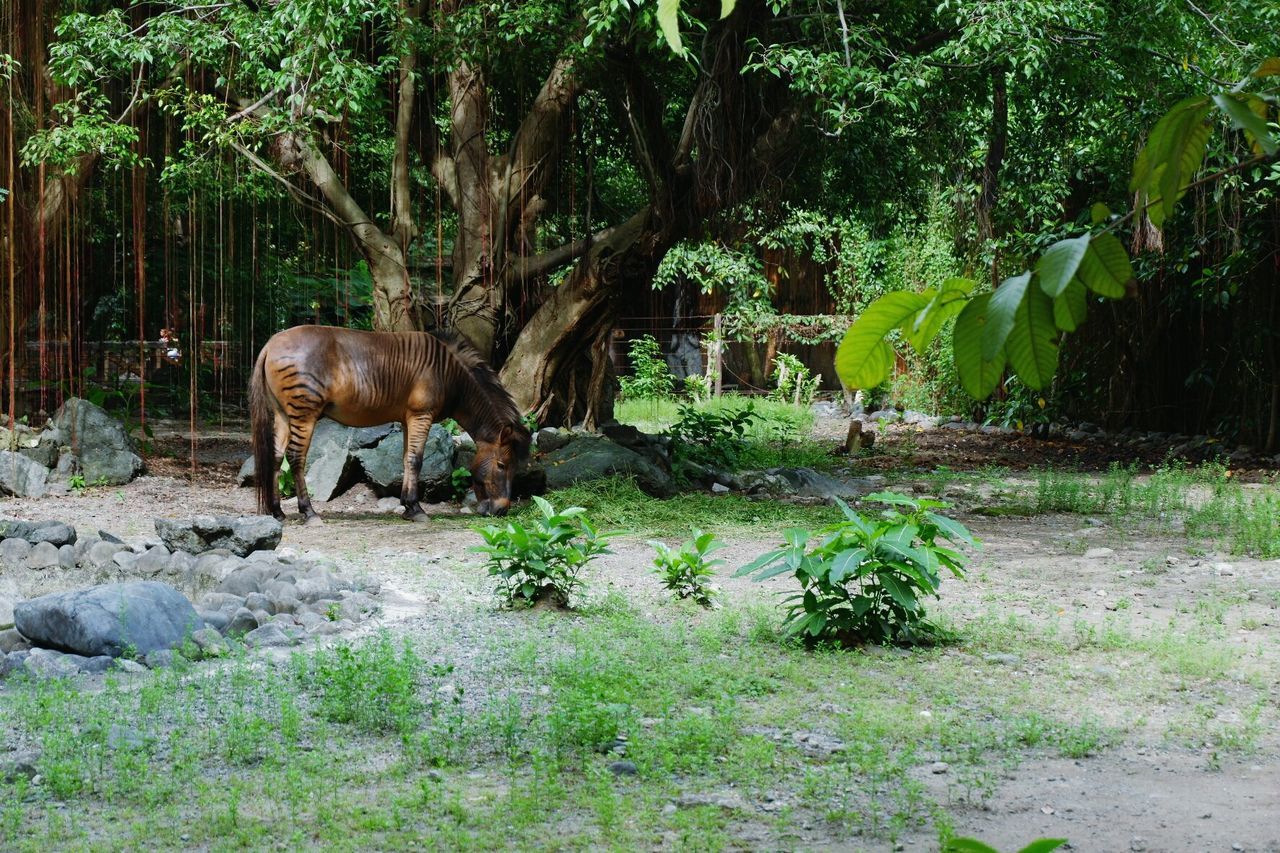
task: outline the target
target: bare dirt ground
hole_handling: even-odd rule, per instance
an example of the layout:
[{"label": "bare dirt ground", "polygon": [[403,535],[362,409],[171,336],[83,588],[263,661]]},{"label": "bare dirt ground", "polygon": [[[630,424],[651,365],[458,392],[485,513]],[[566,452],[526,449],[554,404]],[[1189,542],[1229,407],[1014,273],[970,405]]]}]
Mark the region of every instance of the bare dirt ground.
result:
[{"label": "bare dirt ground", "polygon": [[[960,511],[960,517],[985,543],[964,582],[947,582],[933,611],[980,638],[945,651],[942,662],[963,696],[1011,689],[1046,699],[1067,720],[1089,720],[1118,733],[1109,743],[1073,758],[1047,754],[1009,763],[978,783],[924,762],[913,774],[930,795],[946,805],[956,831],[1011,850],[1039,836],[1066,837],[1077,851],[1280,851],[1280,562],[1234,557],[1189,542],[1178,533],[1133,522],[1064,515],[994,519]],[[465,677],[467,659],[485,654],[485,644],[503,632],[531,630],[527,618],[493,609],[490,586],[471,548],[479,539],[451,505],[429,507],[433,521],[413,525],[374,508],[376,497],[359,489],[319,508],[327,524],[307,529],[290,520],[282,546],[318,551],[384,584],[382,626],[395,633],[429,637]],[[234,487],[233,475],[248,446],[235,429],[198,438],[192,475],[189,436],[165,432],[156,443],[170,457],[152,456],[149,475],[128,485],[37,501],[0,500],[3,516],[69,521],[84,535],[103,529],[125,537],[152,534],[154,517],[253,512],[252,492]],[[884,443],[910,446],[876,464],[889,476],[944,464],[956,470],[979,464],[1085,462],[1105,465],[1115,454],[1004,436],[904,433]],[[625,538],[593,566],[589,579],[596,588],[616,590],[654,619],[687,618],[662,609],[663,595],[651,577],[650,551],[642,531]],[[932,849],[937,835],[930,829],[910,830],[895,842],[846,835],[815,818],[789,837],[772,837],[755,817],[743,820],[739,844],[745,848],[846,849]],[[776,543],[776,532],[735,533],[724,556],[736,568]],[[759,605],[761,585],[723,576],[727,607]],[[875,665],[877,654],[851,656],[851,667]],[[470,684],[469,701],[483,702],[487,685]],[[794,805],[820,815],[819,804],[801,802],[793,790]],[[785,578],[764,585],[782,590]]]}]

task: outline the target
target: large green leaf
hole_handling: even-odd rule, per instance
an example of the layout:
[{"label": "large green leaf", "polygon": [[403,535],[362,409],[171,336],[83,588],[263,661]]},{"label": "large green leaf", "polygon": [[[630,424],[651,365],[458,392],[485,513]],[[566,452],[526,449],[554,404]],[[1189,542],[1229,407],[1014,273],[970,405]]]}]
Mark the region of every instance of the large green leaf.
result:
[{"label": "large green leaf", "polygon": [[947,279],[929,301],[925,308],[918,313],[914,321],[903,327],[904,336],[916,351],[923,354],[944,325],[946,321],[958,315],[968,300],[968,295],[976,284],[972,280],[958,277]]},{"label": "large green leaf", "polygon": [[1255,145],[1268,155],[1274,154],[1277,149],[1277,141],[1268,128],[1266,118],[1266,103],[1255,95],[1242,95],[1227,93],[1213,95],[1214,102],[1222,112],[1228,116],[1234,125],[1244,131]]},{"label": "large green leaf", "polygon": [[1071,332],[1076,330],[1084,321],[1087,315],[1087,294],[1086,289],[1079,279],[1073,279],[1063,293],[1054,299],[1053,305],[1055,325],[1063,331]]},{"label": "large green leaf", "polygon": [[986,311],[987,321],[983,329],[982,346],[982,358],[987,361],[993,360],[1004,346],[1007,338],[1014,325],[1014,318],[1019,306],[1024,300],[1031,277],[1030,271],[1005,279],[992,294]]},{"label": "large green leaf", "polygon": [[680,0],[658,0],[657,15],[658,23],[665,38],[672,50],[678,54],[683,54],[682,38],[679,29],[679,14]]},{"label": "large green leaf", "polygon": [[736,0],[721,0],[721,10],[720,17],[722,20],[730,15],[733,11],[736,5]]},{"label": "large green leaf", "polygon": [[1086,234],[1080,237],[1062,240],[1049,247],[1040,259],[1037,268],[1041,288],[1048,296],[1056,298],[1063,292],[1074,277],[1090,245],[1091,235]]},{"label": "large green leaf", "polygon": [[953,344],[955,363],[962,387],[971,397],[981,400],[989,396],[999,384],[1005,367],[1006,357],[1003,348],[993,360],[983,360],[982,355],[983,330],[987,322],[986,315],[990,294],[983,294],[971,300],[958,316],[953,333]]},{"label": "large green leaf", "polygon": [[835,361],[836,370],[846,387],[853,389],[866,389],[873,388],[888,379],[893,363],[892,349],[883,339],[891,330],[905,325],[913,316],[927,305],[929,300],[919,293],[899,291],[886,294],[873,302],[849,329],[837,350]]},{"label": "large green leaf", "polygon": [[1039,288],[1031,288],[1019,307],[1014,325],[1009,335],[1006,347],[1009,362],[1018,376],[1028,387],[1038,390],[1047,386],[1057,369],[1059,352],[1056,340],[1059,333],[1054,323],[1052,301]]},{"label": "large green leaf", "polygon": [[1102,296],[1117,299],[1125,296],[1127,284],[1134,278],[1128,254],[1117,237],[1109,232],[1103,232],[1094,236],[1077,272],[1079,279],[1090,289]]},{"label": "large green leaf", "polygon": [[1159,228],[1171,213],[1189,182],[1200,167],[1212,129],[1206,118],[1214,106],[1208,97],[1196,96],[1179,102],[1157,122],[1136,162],[1130,191],[1138,193],[1139,203],[1146,207],[1147,215],[1154,226]]}]

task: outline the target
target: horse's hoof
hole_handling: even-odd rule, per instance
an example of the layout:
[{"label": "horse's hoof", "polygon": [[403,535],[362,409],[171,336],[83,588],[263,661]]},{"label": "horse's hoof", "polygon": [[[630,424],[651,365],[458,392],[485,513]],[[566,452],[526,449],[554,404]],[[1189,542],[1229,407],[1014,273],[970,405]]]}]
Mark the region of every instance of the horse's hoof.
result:
[{"label": "horse's hoof", "polygon": [[425,522],[429,521],[429,516],[423,511],[420,510],[415,512],[406,512],[403,517],[406,521],[413,522]]},{"label": "horse's hoof", "polygon": [[305,519],[304,524],[305,527],[320,527],[324,525],[323,519],[316,514]]}]

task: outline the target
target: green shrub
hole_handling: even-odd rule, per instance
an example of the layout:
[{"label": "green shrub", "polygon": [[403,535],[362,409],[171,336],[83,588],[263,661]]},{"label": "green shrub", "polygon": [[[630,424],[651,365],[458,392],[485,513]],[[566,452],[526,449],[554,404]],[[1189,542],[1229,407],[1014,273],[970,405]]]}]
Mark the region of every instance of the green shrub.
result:
[{"label": "green shrub", "polygon": [[784,532],[784,547],[766,553],[737,572],[735,576],[755,574],[757,582],[791,571],[802,586],[801,592],[788,598],[789,605],[783,628],[785,635],[809,642],[833,641],[847,646],[868,643],[913,644],[941,640],[943,631],[926,620],[921,598],[927,594],[936,597],[940,582],[939,569],[944,567],[957,577],[963,577],[964,555],[935,543],[940,538],[977,547],[977,542],[962,524],[932,511],[947,506],[941,502],[887,493],[871,494],[866,500],[892,505],[877,519],[867,518],[839,502],[846,519],[820,531],[820,542],[810,548],[810,532],[795,527]]},{"label": "green shrub", "polygon": [[710,398],[711,394],[711,383],[707,376],[699,374],[692,374],[684,377],[683,388],[685,395],[695,403],[702,402]]},{"label": "green shrub", "polygon": [[812,404],[821,381],[821,374],[811,377],[809,369],[795,356],[787,353],[779,353],[775,358],[775,369],[772,377],[776,387],[770,394],[770,399],[782,402],[787,402],[800,406],[807,406]]},{"label": "green shrub", "polygon": [[690,463],[728,470],[737,468],[745,448],[747,429],[758,417],[751,402],[745,408],[734,411],[703,411],[688,405],[680,405],[679,417],[667,433],[672,441],[673,462],[679,475],[681,466]]},{"label": "green shrub", "polygon": [[676,550],[659,541],[648,542],[656,551],[653,562],[664,587],[680,599],[691,599],[704,608],[715,608],[720,589],[709,581],[714,575],[715,566],[724,564],[724,559],[708,559],[710,554],[725,547],[712,533],[705,533],[694,527],[691,539],[687,540]]},{"label": "green shrub", "polygon": [[597,555],[609,553],[606,542],[612,534],[598,532],[584,516],[585,510],[579,506],[558,511],[545,499],[534,495],[533,500],[540,512],[528,525],[514,519],[502,526],[491,525],[479,531],[487,543],[472,550],[489,555],[485,565],[490,575],[498,578],[497,594],[506,606],[530,606],[545,599],[560,606],[567,606],[573,593],[583,585],[578,573]]},{"label": "green shrub", "polygon": [[629,356],[633,369],[633,376],[618,378],[622,398],[630,400],[643,400],[666,399],[674,397],[674,378],[669,372],[665,359],[661,356],[660,345],[650,334],[632,340],[629,349]]}]

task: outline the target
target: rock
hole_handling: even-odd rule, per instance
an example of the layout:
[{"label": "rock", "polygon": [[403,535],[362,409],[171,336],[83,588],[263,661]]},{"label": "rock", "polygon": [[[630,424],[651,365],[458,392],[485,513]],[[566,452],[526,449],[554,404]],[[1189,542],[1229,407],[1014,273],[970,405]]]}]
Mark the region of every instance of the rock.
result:
[{"label": "rock", "polygon": [[99,538],[104,541],[117,544],[125,544],[123,540],[108,532],[99,529],[98,534]]},{"label": "rock", "polygon": [[244,642],[251,647],[266,647],[287,646],[295,644],[297,640],[285,631],[282,626],[274,622],[267,622],[244,636]]},{"label": "rock", "polygon": [[540,429],[534,434],[534,443],[539,453],[550,453],[567,445],[573,438],[572,434],[567,431],[549,427]]},{"label": "rock", "polygon": [[147,668],[142,664],[135,660],[124,658],[114,658],[114,670],[120,672],[135,674],[145,672]]},{"label": "rock", "polygon": [[112,564],[117,553],[128,553],[128,546],[122,543],[103,540],[96,543],[90,548],[86,556],[89,563],[95,568],[102,569]]},{"label": "rock", "polygon": [[244,606],[253,611],[263,611],[269,614],[275,613],[274,603],[264,593],[256,592],[251,592],[246,596]]},{"label": "rock", "polygon": [[233,608],[237,609],[244,606],[245,598],[241,596],[225,592],[209,592],[200,599],[200,606],[214,610],[223,610],[229,608]]},{"label": "rock", "polygon": [[608,765],[608,769],[616,776],[637,776],[639,772],[637,767],[633,762],[626,760],[613,761]]},{"label": "rock", "polygon": [[171,668],[181,657],[173,649],[156,649],[142,656],[141,661],[146,667],[153,670],[167,668]]},{"label": "rock", "polygon": [[1232,564],[1224,562],[1219,562],[1214,564],[1214,571],[1217,576],[1235,576],[1235,571],[1234,567]]},{"label": "rock", "polygon": [[713,482],[710,487],[710,491],[715,494],[728,494],[731,490],[729,487],[719,482]]},{"label": "rock", "polygon": [[1083,556],[1087,559],[1102,559],[1114,557],[1116,552],[1113,549],[1105,547],[1095,547],[1087,550]]},{"label": "rock", "polygon": [[59,551],[58,547],[48,542],[40,542],[31,549],[26,561],[26,567],[35,570],[42,570],[57,567],[59,563]]},{"label": "rock", "polygon": [[7,450],[0,450],[0,494],[37,499],[45,494],[49,470],[25,455]]},{"label": "rock", "polygon": [[145,466],[124,426],[99,407],[83,399],[70,398],[60,407],[53,420],[54,425],[69,437],[69,446],[78,458],[84,478],[88,483],[125,484],[143,472]]},{"label": "rock", "polygon": [[[399,495],[402,487],[404,443],[400,425],[395,425],[377,445],[352,451],[352,456],[358,460],[365,477],[377,494],[383,497]],[[420,493],[426,499],[444,499],[452,496],[453,489],[451,478],[454,467],[455,448],[452,436],[445,428],[437,424],[432,426],[424,446],[422,467],[419,475]]]},{"label": "rock", "polygon": [[402,506],[400,498],[387,496],[380,499],[376,502],[375,507],[379,512],[395,512],[400,510]]},{"label": "rock", "polygon": [[809,468],[774,468],[766,472],[785,481],[789,492],[797,496],[804,497],[821,498],[832,504],[835,498],[850,500],[860,497],[880,487],[865,480],[841,480],[826,475]]},{"label": "rock", "polygon": [[1015,666],[1021,663],[1021,659],[1018,655],[1005,653],[990,653],[983,656],[985,662],[1002,665]]},{"label": "rock", "polygon": [[240,636],[256,630],[259,626],[258,620],[248,608],[242,607],[233,613],[224,632],[225,636]]},{"label": "rock", "polygon": [[77,566],[77,555],[75,546],[71,545],[62,545],[58,550],[58,566],[62,569],[66,570],[73,569]]},{"label": "rock", "polygon": [[98,655],[84,658],[80,665],[81,671],[90,674],[99,674],[107,672],[113,668],[116,659],[107,655]]},{"label": "rock", "polygon": [[738,794],[730,792],[731,793],[705,793],[683,794],[675,800],[675,805],[680,809],[703,807],[707,806],[720,808],[726,811],[742,811],[746,809],[746,805]]},{"label": "rock", "polygon": [[937,761],[932,763],[929,767],[930,773],[937,775],[944,774],[949,771],[949,763],[941,761]]},{"label": "rock", "polygon": [[14,628],[10,627],[0,630],[0,654],[8,654],[15,651],[29,651],[32,645]]},{"label": "rock", "polygon": [[230,623],[231,617],[231,613],[226,611],[210,610],[197,608],[197,613],[199,617],[205,625],[222,634],[227,633],[227,628]]},{"label": "rock", "polygon": [[137,558],[133,567],[135,572],[147,576],[154,576],[167,569],[169,564],[170,554],[169,550],[162,545],[158,545],[150,548]]},{"label": "rock", "polygon": [[670,474],[639,454],[606,438],[584,435],[564,447],[546,455],[543,460],[547,489],[565,488],[575,483],[617,475],[630,475],[635,477],[636,483],[647,494],[657,497],[669,497],[675,494],[675,486]]},{"label": "rock", "polygon": [[20,649],[5,654],[0,660],[0,677],[7,677],[16,672],[25,671],[25,662],[30,654],[31,649]]},{"label": "rock", "polygon": [[168,559],[164,571],[171,576],[181,576],[185,577],[195,574],[196,558],[188,552],[182,551],[178,551],[171,554]]},{"label": "rock", "polygon": [[866,419],[873,422],[878,422],[893,423],[902,420],[902,414],[895,410],[891,409],[885,409],[872,412]]},{"label": "rock", "polygon": [[358,431],[322,417],[317,423],[307,457],[305,476],[311,498],[316,501],[327,501],[341,494],[361,479],[360,463],[352,456],[354,434]]},{"label": "rock", "polygon": [[132,573],[134,565],[140,555],[130,550],[121,550],[114,554],[111,561],[121,572],[127,574]]},{"label": "rock", "polygon": [[24,670],[34,678],[63,678],[73,676],[81,672],[81,664],[88,659],[80,655],[64,653],[44,648],[34,648],[27,656],[23,665]]},{"label": "rock", "polygon": [[25,538],[9,537],[0,542],[0,564],[7,568],[13,569],[25,567],[27,559],[32,549],[31,544]]},{"label": "rock", "polygon": [[0,537],[22,539],[33,545],[43,542],[48,542],[56,546],[76,543],[77,537],[75,530],[67,524],[56,521],[24,521],[12,519],[2,519],[0,523]]},{"label": "rock", "polygon": [[283,524],[271,516],[253,515],[249,516],[200,516],[190,519],[156,518],[155,522],[156,530],[164,544],[174,551],[184,551],[191,554],[202,554],[211,550],[224,549],[233,554],[242,557],[256,550],[273,550],[283,536]]},{"label": "rock", "polygon": [[798,732],[793,735],[794,742],[808,754],[818,756],[830,756],[845,751],[846,747],[843,741],[828,735],[818,732]]},{"label": "rock", "polygon": [[15,624],[22,635],[38,645],[89,655],[121,656],[127,649],[141,655],[175,646],[191,631],[203,626],[190,602],[176,590],[165,584],[152,581],[135,582],[101,585],[84,590],[51,594],[24,602],[15,607]]},{"label": "rock", "polygon": [[192,633],[191,639],[199,650],[202,659],[219,658],[229,653],[230,648],[220,633],[216,630],[209,628],[203,628]]},{"label": "rock", "polygon": [[0,756],[0,778],[9,783],[17,782],[21,778],[32,780],[39,772],[39,764],[42,754],[40,748],[34,748],[15,751],[6,755]]}]

